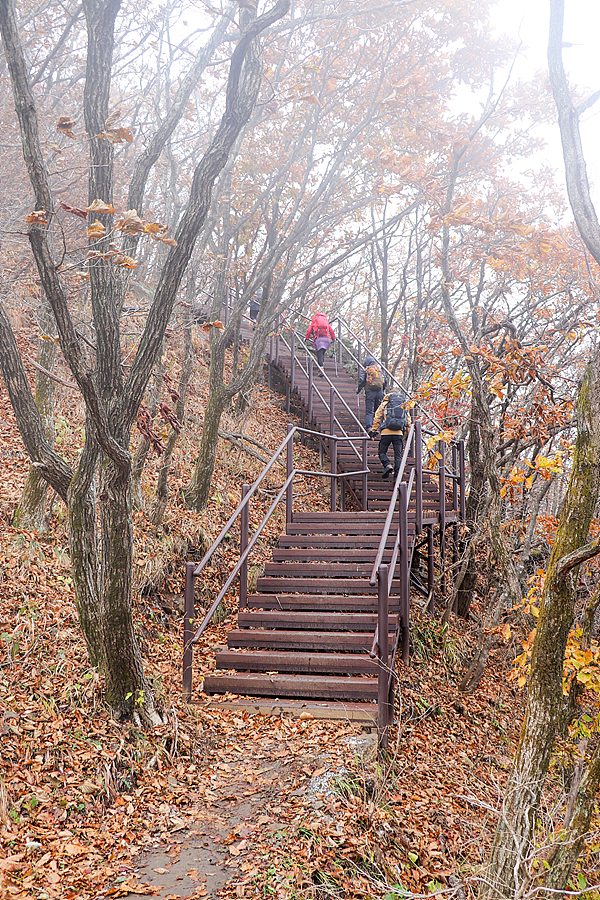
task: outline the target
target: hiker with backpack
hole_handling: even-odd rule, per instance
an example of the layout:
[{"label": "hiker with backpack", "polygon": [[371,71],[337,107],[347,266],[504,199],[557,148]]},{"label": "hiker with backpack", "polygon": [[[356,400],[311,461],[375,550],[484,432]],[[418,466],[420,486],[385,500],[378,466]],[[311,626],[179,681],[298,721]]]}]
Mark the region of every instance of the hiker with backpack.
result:
[{"label": "hiker with backpack", "polygon": [[[376,411],[370,436],[374,440],[377,431],[382,427],[378,450],[379,458],[384,468],[383,478],[388,479],[393,470],[395,482],[399,470],[403,449],[403,438],[408,422],[407,412],[402,405],[406,400],[401,392],[394,391],[386,394],[383,401]],[[387,454],[390,444],[393,444],[394,456],[394,466],[392,466]]]},{"label": "hiker with backpack", "polygon": [[332,341],[335,341],[335,334],[330,324],[326,315],[322,313],[318,313],[313,316],[306,333],[306,341],[310,340],[312,335],[314,342],[314,346],[316,353],[318,366],[322,369],[324,365],[324,356]]},{"label": "hiker with backpack", "polygon": [[364,359],[362,368],[359,376],[358,385],[356,390],[357,396],[364,387],[365,391],[365,430],[370,433],[372,427],[374,410],[378,409],[384,398],[384,392],[387,385],[387,381],[383,374],[380,364],[372,356],[368,355]]}]

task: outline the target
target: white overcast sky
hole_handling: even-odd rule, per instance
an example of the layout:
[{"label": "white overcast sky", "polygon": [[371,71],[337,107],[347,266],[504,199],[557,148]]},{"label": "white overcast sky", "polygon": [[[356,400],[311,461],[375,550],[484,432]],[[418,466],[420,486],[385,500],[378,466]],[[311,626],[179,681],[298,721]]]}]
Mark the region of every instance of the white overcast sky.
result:
[{"label": "white overcast sky", "polygon": [[[570,84],[592,91],[600,89],[600,0],[565,0],[565,16],[564,41],[578,46],[564,49],[563,58]],[[546,52],[549,17],[549,0],[498,0],[492,16],[498,30],[524,43],[516,69],[516,74],[525,79],[530,72],[537,70],[547,70]],[[589,175],[597,208],[600,204],[600,100],[582,118],[582,136]],[[549,145],[547,153],[550,164],[562,171],[562,161],[558,129],[556,125],[548,137]]]}]

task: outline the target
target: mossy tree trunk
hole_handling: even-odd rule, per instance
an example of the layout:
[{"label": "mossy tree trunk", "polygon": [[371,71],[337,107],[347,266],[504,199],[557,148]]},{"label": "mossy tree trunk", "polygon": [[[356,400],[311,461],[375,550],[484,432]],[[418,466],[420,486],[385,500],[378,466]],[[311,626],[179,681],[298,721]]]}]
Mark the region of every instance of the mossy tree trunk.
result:
[{"label": "mossy tree trunk", "polygon": [[[488,882],[479,895],[486,900],[517,897],[526,879],[539,804],[555,740],[559,729],[563,697],[563,664],[567,640],[573,621],[577,589],[578,565],[598,550],[598,541],[586,545],[590,526],[600,491],[600,352],[589,365],[578,397],[577,418],[578,432],[571,477],[561,512],[556,536],[545,580],[531,662],[526,711],[512,772],[509,779],[489,861]],[[548,881],[555,880],[550,872]],[[587,804],[582,799],[581,810]]]}]

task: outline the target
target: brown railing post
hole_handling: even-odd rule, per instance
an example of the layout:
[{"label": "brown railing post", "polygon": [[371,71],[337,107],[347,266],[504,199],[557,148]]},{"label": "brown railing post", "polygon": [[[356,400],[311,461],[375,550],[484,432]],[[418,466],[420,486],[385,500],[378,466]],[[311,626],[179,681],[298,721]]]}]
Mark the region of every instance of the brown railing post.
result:
[{"label": "brown railing post", "polygon": [[422,490],[423,476],[422,443],[422,424],[420,419],[416,419],[414,436],[415,458],[416,499],[416,517],[415,526],[417,534],[421,534],[423,530],[423,488]]},{"label": "brown railing post", "polygon": [[408,507],[407,484],[403,481],[399,487],[400,549],[400,601],[402,660],[408,665],[409,659],[409,617],[410,595],[409,580],[410,576],[409,569],[408,536]]},{"label": "brown railing post", "polygon": [[[239,608],[247,608],[248,582],[248,558],[246,557],[240,569],[239,600]],[[249,530],[249,502],[243,508],[241,512],[240,521],[241,534],[240,535],[240,558],[248,546]],[[241,499],[244,500],[250,489],[249,484],[243,484],[241,491]]]},{"label": "brown railing post", "polygon": [[275,323],[276,332],[275,343],[275,361],[276,365],[279,365],[280,357],[280,340],[279,335],[280,323],[280,319],[278,316]]},{"label": "brown railing post", "polygon": [[311,355],[308,364],[309,377],[308,382],[308,410],[307,414],[308,418],[309,426],[312,424],[313,418],[313,402],[314,380],[314,360]]},{"label": "brown railing post", "polygon": [[363,467],[362,486],[362,507],[363,511],[368,511],[368,439],[364,437],[362,441],[363,447],[363,462],[362,469]]},{"label": "brown railing post", "polygon": [[338,330],[337,335],[338,345],[337,349],[338,359],[339,366],[342,364],[342,349],[341,330],[342,324],[341,326],[342,321],[339,316],[337,319],[337,324]]},{"label": "brown railing post", "polygon": [[290,363],[290,393],[294,392],[295,386],[295,365],[296,361],[295,356],[295,333],[293,330],[291,334],[290,345],[291,358]]},{"label": "brown railing post", "polygon": [[465,444],[464,440],[459,440],[459,468],[460,490],[460,519],[463,523],[466,518],[466,508],[465,485]]},{"label": "brown railing post", "polygon": [[330,442],[330,449],[331,471],[332,475],[331,480],[331,502],[330,507],[332,512],[336,512],[337,502],[337,477],[335,477],[337,474],[337,440],[333,435]]},{"label": "brown railing post", "polygon": [[380,751],[386,749],[388,745],[389,721],[390,717],[389,698],[389,664],[388,660],[389,644],[389,615],[388,611],[389,601],[388,576],[388,568],[387,564],[381,564],[378,570],[378,661],[379,665],[378,678],[378,742]]},{"label": "brown railing post", "polygon": [[[287,525],[291,524],[293,516],[293,481],[291,481],[286,489],[286,523]],[[286,460],[286,476],[288,479],[293,470],[293,438],[289,438],[287,445]],[[287,430],[288,436],[290,435],[294,427],[291,423],[288,423]]]},{"label": "brown railing post", "polygon": [[439,486],[440,498],[439,502],[440,552],[440,588],[442,596],[445,600],[446,581],[445,568],[445,559],[446,537],[445,531],[446,521],[445,490],[445,445],[444,441],[438,441],[438,450],[440,455],[439,464]]},{"label": "brown railing post", "polygon": [[434,589],[434,551],[433,528],[431,524],[426,526],[427,534],[427,580],[428,596],[430,596],[430,601],[427,610],[431,616],[433,615],[435,610],[435,604],[433,591]]},{"label": "brown railing post", "polygon": [[182,679],[184,699],[188,701],[191,699],[192,685],[193,648],[192,641],[194,633],[193,627],[195,614],[194,601],[194,576],[195,564],[187,561],[185,573],[184,608],[183,653]]},{"label": "brown railing post", "polygon": [[[332,475],[337,472],[337,443],[333,437],[335,430],[335,396],[333,387],[330,387],[329,407],[330,415],[330,434],[332,437],[329,442],[329,445]],[[337,491],[337,479],[332,476],[331,483],[331,511],[336,512],[337,499],[336,497]]]},{"label": "brown railing post", "polygon": [[[458,481],[457,477],[453,477],[452,483],[453,499],[453,511],[458,514]],[[453,442],[451,451],[452,455],[452,472],[453,476],[457,476],[457,461],[458,457],[457,446],[455,442]]]}]

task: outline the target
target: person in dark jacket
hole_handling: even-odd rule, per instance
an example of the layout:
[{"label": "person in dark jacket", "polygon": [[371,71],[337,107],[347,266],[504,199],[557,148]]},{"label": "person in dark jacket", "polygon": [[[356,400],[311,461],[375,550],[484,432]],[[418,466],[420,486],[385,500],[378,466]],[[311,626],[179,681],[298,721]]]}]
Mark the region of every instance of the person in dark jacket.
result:
[{"label": "person in dark jacket", "polygon": [[[408,417],[402,405],[406,398],[399,392],[389,392],[375,413],[372,430],[370,430],[370,437],[374,439],[377,431],[382,427],[378,450],[378,455],[384,469],[382,477],[388,479],[393,470],[394,484],[398,474],[402,457],[404,433],[408,423]],[[393,468],[386,453],[392,443],[394,452],[394,465]],[[393,408],[394,414],[389,413]]]},{"label": "person in dark jacket", "polygon": [[360,373],[356,392],[357,396],[364,387],[365,393],[365,428],[367,432],[371,431],[373,420],[373,414],[383,401],[384,397],[384,392],[387,385],[387,381],[384,376],[380,365],[371,355],[365,357]]}]

